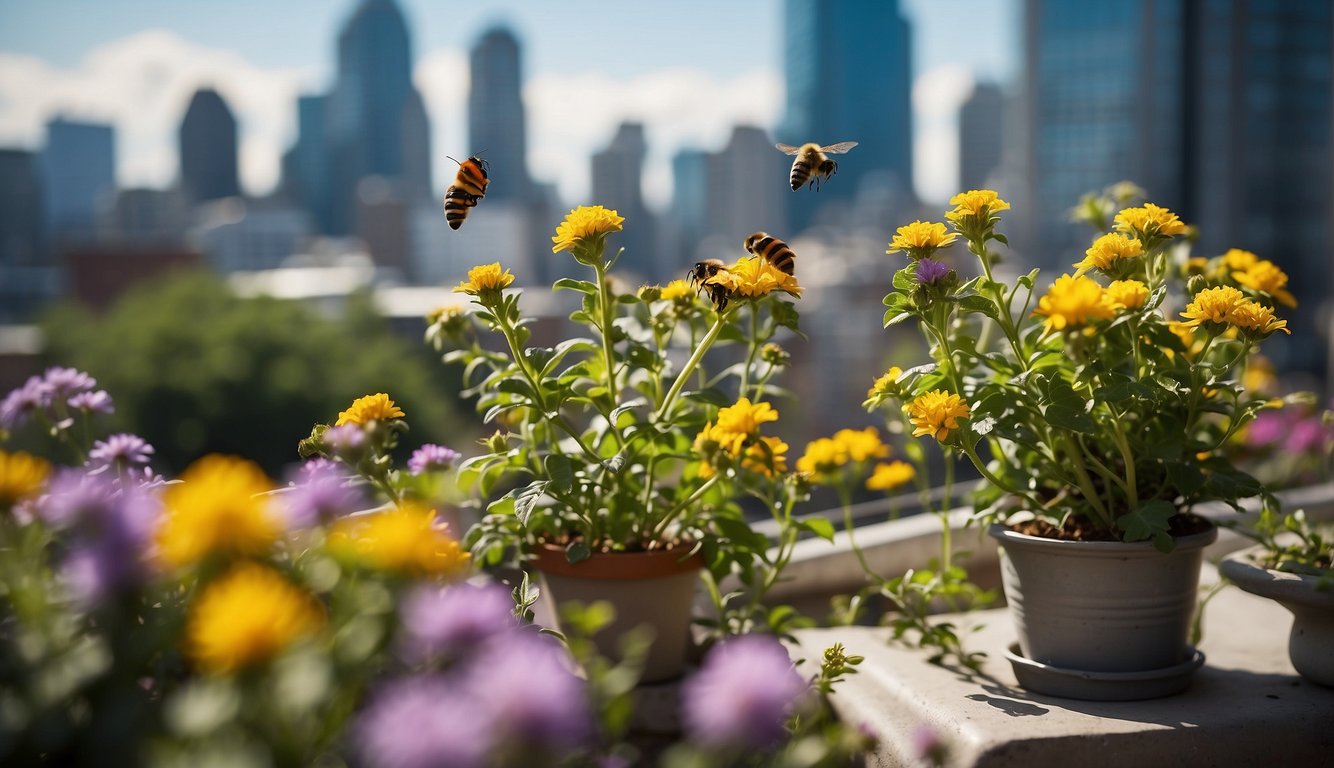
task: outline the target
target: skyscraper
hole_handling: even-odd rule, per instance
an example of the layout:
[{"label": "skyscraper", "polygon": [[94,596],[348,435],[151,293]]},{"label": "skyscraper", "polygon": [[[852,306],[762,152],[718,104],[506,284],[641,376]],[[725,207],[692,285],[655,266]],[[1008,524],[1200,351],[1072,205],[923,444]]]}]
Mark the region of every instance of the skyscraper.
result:
[{"label": "skyscraper", "polygon": [[115,187],[115,165],[114,130],[111,125],[80,122],[58,117],[46,123],[46,144],[40,155],[40,173],[44,202],[45,224],[48,242],[55,244],[58,240],[91,238],[95,233],[98,198],[108,195]]},{"label": "skyscraper", "polygon": [[529,197],[531,184],[526,165],[527,146],[525,112],[521,97],[522,76],[520,50],[517,39],[507,27],[493,27],[482,34],[470,52],[470,83],[468,101],[468,152],[485,151],[486,155],[504,160],[491,166],[488,199],[524,200]]},{"label": "skyscraper", "polygon": [[722,237],[732,251],[739,252],[741,244],[748,235],[756,231],[768,231],[781,238],[792,237],[787,231],[786,204],[791,191],[780,184],[755,183],[757,179],[763,179],[773,164],[773,149],[764,130],[751,126],[735,126],[728,143],[722,150],[709,156],[707,167],[707,218],[708,232]]},{"label": "skyscraper", "polygon": [[230,110],[217,91],[210,88],[197,89],[191,100],[180,125],[178,136],[181,188],[190,202],[201,202],[239,195],[237,124]]},{"label": "skyscraper", "polygon": [[962,191],[988,187],[988,181],[1001,165],[1004,101],[1001,88],[993,83],[978,83],[970,97],[961,105],[959,113],[959,174],[958,189]]},{"label": "skyscraper", "polygon": [[621,124],[609,145],[592,156],[592,184],[593,198],[597,203],[616,210],[626,220],[624,232],[616,236],[618,244],[627,248],[620,264],[622,269],[635,272],[645,279],[656,279],[658,273],[652,217],[645,203],[642,192],[642,174],[647,152],[643,123],[626,122]]},{"label": "skyscraper", "polygon": [[329,143],[327,137],[327,106],[330,99],[324,95],[307,95],[299,97],[297,140],[285,155],[283,165],[283,190],[290,199],[308,212],[320,231],[331,232],[333,226],[331,204],[332,199]]},{"label": "skyscraper", "polygon": [[[905,189],[911,189],[913,172],[911,128],[911,42],[909,25],[900,13],[898,0],[786,0],[784,57],[787,91],[786,112],[775,139],[796,146],[808,141],[827,145],[843,141],[860,142],[839,168],[836,180],[820,192],[822,202],[851,199],[857,192],[860,180],[869,172],[891,172]],[[809,220],[813,205],[793,206],[794,216],[802,226]]]},{"label": "skyscraper", "polygon": [[36,158],[32,152],[15,149],[0,149],[0,267],[29,267],[42,265],[45,261],[42,245],[42,197]]}]

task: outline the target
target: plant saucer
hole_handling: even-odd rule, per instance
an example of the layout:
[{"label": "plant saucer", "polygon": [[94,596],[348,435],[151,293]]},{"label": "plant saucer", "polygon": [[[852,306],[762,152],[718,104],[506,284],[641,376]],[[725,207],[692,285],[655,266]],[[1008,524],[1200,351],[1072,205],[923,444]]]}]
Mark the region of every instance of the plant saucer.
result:
[{"label": "plant saucer", "polygon": [[1009,660],[1019,684],[1028,691],[1059,697],[1092,701],[1130,701],[1165,697],[1179,693],[1188,687],[1192,673],[1205,662],[1205,655],[1193,646],[1187,646],[1185,659],[1180,664],[1153,670],[1130,672],[1098,672],[1061,668],[1030,660],[1022,656],[1016,642],[1007,647],[1005,657]]}]

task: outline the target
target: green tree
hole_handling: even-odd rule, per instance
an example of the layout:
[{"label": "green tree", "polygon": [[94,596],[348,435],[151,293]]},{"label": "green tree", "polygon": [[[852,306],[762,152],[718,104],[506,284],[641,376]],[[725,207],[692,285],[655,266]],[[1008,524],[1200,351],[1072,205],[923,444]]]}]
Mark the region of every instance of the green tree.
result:
[{"label": "green tree", "polygon": [[458,446],[473,435],[457,418],[457,383],[424,346],[393,335],[366,295],[354,295],[342,319],[331,320],[302,303],[265,297],[240,299],[218,277],[198,272],[148,284],[126,295],[106,315],[94,316],[81,307],[66,303],[42,320],[50,363],[81,368],[95,376],[117,403],[113,429],[136,432],[157,447],[158,468],[175,473],[203,453],[224,452],[252,458],[273,475],[297,459],[296,446],[316,422],[331,423],[357,396],[386,391],[405,411],[412,428],[400,447],[407,452],[426,441]]}]

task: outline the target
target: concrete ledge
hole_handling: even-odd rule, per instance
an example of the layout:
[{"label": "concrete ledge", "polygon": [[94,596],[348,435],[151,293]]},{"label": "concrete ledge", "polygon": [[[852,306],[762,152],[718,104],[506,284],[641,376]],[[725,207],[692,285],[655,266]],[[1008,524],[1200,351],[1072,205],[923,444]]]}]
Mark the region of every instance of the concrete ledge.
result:
[{"label": "concrete ledge", "polygon": [[[1078,701],[1034,694],[1019,688],[1002,650],[1016,638],[1008,614],[1002,609],[941,618],[978,631],[965,634],[965,648],[988,653],[980,674],[929,664],[925,652],[891,644],[887,629],[856,627],[800,630],[793,658],[807,658],[808,669],[817,666],[823,649],[838,641],[867,661],[837,689],[833,702],[842,719],[866,725],[882,742],[865,763],[872,766],[922,765],[914,752],[914,733],[924,726],[934,729],[949,749],[948,766],[1103,766],[1210,765],[1225,766],[1330,765],[1334,750],[1334,690],[1313,685],[1299,678],[1287,659],[1287,637],[1292,617],[1276,603],[1226,586],[1205,609],[1203,639],[1199,646],[1208,658],[1185,693],[1158,700],[1107,703]],[[1205,583],[1217,581],[1216,571],[1206,565]]]}]

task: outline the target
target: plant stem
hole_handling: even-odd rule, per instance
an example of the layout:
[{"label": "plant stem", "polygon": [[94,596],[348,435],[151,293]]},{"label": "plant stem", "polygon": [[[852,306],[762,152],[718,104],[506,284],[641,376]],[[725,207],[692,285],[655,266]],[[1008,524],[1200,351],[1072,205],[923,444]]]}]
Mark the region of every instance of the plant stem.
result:
[{"label": "plant stem", "polygon": [[722,473],[716,473],[698,488],[687,498],[667,513],[654,527],[651,533],[650,540],[655,540],[662,536],[670,525],[684,510],[697,501],[722,478]]},{"label": "plant stem", "polygon": [[662,421],[668,415],[671,406],[683,387],[686,379],[700,362],[705,353],[717,338],[725,324],[726,314],[718,313],[714,323],[701,341],[676,378],[654,417],[654,421]]}]

